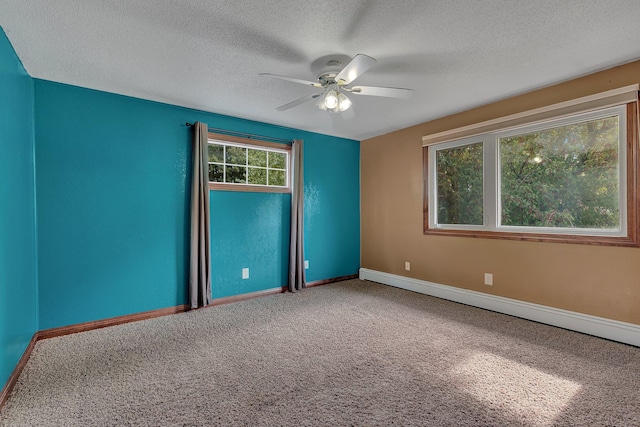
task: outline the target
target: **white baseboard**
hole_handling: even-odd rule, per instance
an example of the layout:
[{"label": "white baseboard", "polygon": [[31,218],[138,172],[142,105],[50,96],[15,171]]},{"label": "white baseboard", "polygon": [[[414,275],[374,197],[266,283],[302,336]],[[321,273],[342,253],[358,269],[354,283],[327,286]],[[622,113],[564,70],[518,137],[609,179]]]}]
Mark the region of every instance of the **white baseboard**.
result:
[{"label": "white baseboard", "polygon": [[522,318],[628,344],[640,347],[640,325],[633,324],[541,305],[440,284],[372,270],[360,268],[359,279],[372,281],[440,298]]}]

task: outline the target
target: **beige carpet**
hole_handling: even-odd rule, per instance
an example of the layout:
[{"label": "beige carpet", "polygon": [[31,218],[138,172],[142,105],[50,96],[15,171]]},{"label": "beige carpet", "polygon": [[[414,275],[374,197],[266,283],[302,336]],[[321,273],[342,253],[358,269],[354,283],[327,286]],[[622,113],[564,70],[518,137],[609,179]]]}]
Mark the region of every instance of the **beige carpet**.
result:
[{"label": "beige carpet", "polygon": [[0,416],[0,426],[325,426],[636,426],[640,425],[640,349],[369,282],[354,280],[310,289],[297,294],[284,294],[46,340],[39,342]]}]

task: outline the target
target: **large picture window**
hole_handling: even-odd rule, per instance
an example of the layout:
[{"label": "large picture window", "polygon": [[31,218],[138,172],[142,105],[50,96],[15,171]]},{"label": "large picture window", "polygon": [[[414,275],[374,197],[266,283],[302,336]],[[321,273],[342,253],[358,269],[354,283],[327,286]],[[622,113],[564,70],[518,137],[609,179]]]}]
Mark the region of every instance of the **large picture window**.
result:
[{"label": "large picture window", "polygon": [[424,150],[425,162],[425,233],[462,236],[632,246],[638,246],[637,194],[636,103],[632,103],[511,127],[426,146]]},{"label": "large picture window", "polygon": [[580,121],[498,138],[500,194],[500,225],[504,226],[540,229],[549,228],[584,232],[601,231],[607,234],[617,234],[623,231],[625,216],[624,206],[625,168],[624,128],[619,126],[621,118],[624,124],[624,110],[617,109],[600,117],[579,120]]},{"label": "large picture window", "polygon": [[273,192],[290,192],[290,146],[286,145],[232,137],[217,137],[210,135],[208,143],[209,169],[209,180],[211,189],[218,189],[242,191]]}]

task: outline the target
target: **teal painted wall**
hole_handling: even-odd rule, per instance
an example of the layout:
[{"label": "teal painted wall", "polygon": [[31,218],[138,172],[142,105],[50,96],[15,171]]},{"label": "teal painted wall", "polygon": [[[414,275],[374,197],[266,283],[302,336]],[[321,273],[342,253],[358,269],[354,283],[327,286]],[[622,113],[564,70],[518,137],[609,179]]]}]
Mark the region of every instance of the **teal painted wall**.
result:
[{"label": "teal painted wall", "polygon": [[34,179],[33,82],[26,72],[2,29],[0,27],[0,389],[4,385],[37,329],[37,278]]},{"label": "teal painted wall", "polygon": [[309,260],[309,268],[307,272],[307,280],[312,281],[357,274],[360,266],[360,142],[347,143],[337,138],[322,138],[317,134],[305,139],[304,203],[305,209],[304,219],[305,223],[305,258]]},{"label": "teal painted wall", "polygon": [[[310,263],[308,281],[318,280],[357,273],[359,266],[359,142],[213,114],[35,79],[36,165],[37,175],[40,330],[187,303],[188,257],[188,211],[190,175],[190,132],[184,122],[203,121],[214,127],[290,139],[305,139],[305,249]],[[290,195],[211,191],[213,293],[215,298],[287,285],[287,275]],[[250,279],[241,280],[242,267],[250,268]]]},{"label": "teal painted wall", "polygon": [[183,304],[186,300],[187,226],[187,177],[190,160],[187,127],[179,125],[189,119],[188,111],[169,108],[163,105],[35,79],[36,157],[39,243],[38,250],[40,286],[40,330]]},{"label": "teal painted wall", "polygon": [[[212,242],[212,296],[216,298],[262,290],[286,285],[288,278],[289,230],[291,194],[253,193],[210,191]],[[242,268],[249,268],[249,279],[241,279]]]}]

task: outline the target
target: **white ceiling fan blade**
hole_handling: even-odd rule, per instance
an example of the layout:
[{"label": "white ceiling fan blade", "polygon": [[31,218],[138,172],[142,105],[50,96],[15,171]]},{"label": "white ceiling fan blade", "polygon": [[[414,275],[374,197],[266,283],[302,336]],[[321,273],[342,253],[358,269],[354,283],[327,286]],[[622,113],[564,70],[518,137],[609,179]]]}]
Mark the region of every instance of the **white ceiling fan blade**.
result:
[{"label": "white ceiling fan blade", "polygon": [[375,64],[377,61],[373,58],[363,54],[357,54],[339,73],[335,78],[335,81],[340,85],[348,85]]},{"label": "white ceiling fan blade", "polygon": [[408,98],[412,96],[415,90],[403,88],[382,87],[366,86],[355,86],[349,89],[350,93],[361,95],[378,96],[396,98]]},{"label": "white ceiling fan blade", "polygon": [[319,93],[317,94],[313,94],[300,98],[289,103],[288,103],[276,108],[277,111],[283,111],[287,110],[296,106],[314,99],[320,96],[323,93]]},{"label": "white ceiling fan blade", "polygon": [[267,73],[261,73],[258,75],[263,76],[270,77],[278,79],[292,82],[311,86],[320,88],[323,86],[322,85],[318,83],[300,79],[284,76]]}]

